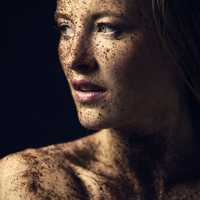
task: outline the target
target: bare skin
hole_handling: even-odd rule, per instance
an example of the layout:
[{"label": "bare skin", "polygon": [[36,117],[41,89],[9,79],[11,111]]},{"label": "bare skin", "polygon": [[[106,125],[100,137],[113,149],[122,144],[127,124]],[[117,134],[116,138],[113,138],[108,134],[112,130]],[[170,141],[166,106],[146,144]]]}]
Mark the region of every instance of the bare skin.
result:
[{"label": "bare skin", "polygon": [[[50,146],[39,149],[30,149],[8,156],[1,160],[0,165],[1,172],[0,179],[0,200],[48,200],[46,199],[58,200],[115,200],[121,199],[128,200],[148,200],[152,199],[157,200],[178,200],[182,199],[189,200],[199,200],[200,184],[198,180],[190,180],[182,181],[175,181],[172,183],[168,183],[162,167],[158,165],[144,149],[144,142],[135,144],[134,151],[131,156],[127,146],[123,147],[121,141],[120,142],[107,135],[107,131],[104,130],[98,133],[70,143]],[[132,163],[127,165],[127,159]],[[178,170],[184,170],[183,165]],[[114,145],[112,150],[110,145]]]},{"label": "bare skin", "polygon": [[[84,127],[97,131],[92,135],[73,142],[41,148],[36,150],[32,149],[9,156],[0,161],[0,200],[82,200],[86,199],[97,200],[180,200],[196,200],[200,198],[200,186],[197,172],[200,167],[194,162],[198,154],[198,150],[190,117],[188,104],[186,98],[188,94],[182,77],[178,67],[171,61],[167,53],[161,47],[153,24],[150,1],[143,0],[58,0],[56,19],[61,31],[61,36],[59,46],[59,54],[61,63],[72,93],[80,122]],[[105,97],[94,103],[80,103],[76,97],[76,93],[72,85],[73,79],[84,79],[92,81],[106,87]]]}]

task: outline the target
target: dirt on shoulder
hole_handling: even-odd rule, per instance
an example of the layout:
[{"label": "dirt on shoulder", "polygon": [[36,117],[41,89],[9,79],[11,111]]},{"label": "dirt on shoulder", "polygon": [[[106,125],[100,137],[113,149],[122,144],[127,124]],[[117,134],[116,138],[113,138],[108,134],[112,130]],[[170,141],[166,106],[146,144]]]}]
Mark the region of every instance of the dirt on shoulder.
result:
[{"label": "dirt on shoulder", "polygon": [[[52,145],[45,147],[37,149],[27,149],[23,151],[13,154],[7,156],[0,161],[0,200],[27,200],[31,199],[42,200],[69,200],[88,199],[88,195],[84,185],[81,180],[77,175],[72,166],[75,165],[86,166],[92,156],[92,153],[88,154],[84,149],[80,151],[82,139],[79,140],[62,144]],[[79,158],[78,154],[82,154]]]}]

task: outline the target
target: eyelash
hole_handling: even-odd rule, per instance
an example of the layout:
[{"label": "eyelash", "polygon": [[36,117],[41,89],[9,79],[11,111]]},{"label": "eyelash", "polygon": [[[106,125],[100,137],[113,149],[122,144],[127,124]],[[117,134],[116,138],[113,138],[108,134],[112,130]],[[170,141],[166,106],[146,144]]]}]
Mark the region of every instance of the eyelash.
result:
[{"label": "eyelash", "polygon": [[[123,30],[122,29],[122,25],[117,24],[105,23],[98,23],[95,28],[95,31],[106,35],[106,36],[111,37],[117,38],[122,35]],[[65,39],[70,39],[68,38],[72,37],[66,34],[68,28],[69,30],[70,28],[71,27],[67,24],[63,23],[64,24],[58,24],[57,27],[60,33]],[[110,30],[112,31],[108,31],[108,29]]]},{"label": "eyelash", "polygon": [[[115,25],[108,23],[99,23],[96,28],[97,32],[102,32],[108,35],[114,35],[112,36],[117,37],[121,35],[122,33],[122,27],[121,25],[113,24]],[[106,31],[104,30],[109,29],[113,31]]]},{"label": "eyelash", "polygon": [[57,28],[61,35],[65,37],[66,39],[70,38],[70,36],[66,34],[66,29],[68,29],[69,28],[70,30],[70,26],[67,24],[62,23],[64,24],[59,24],[58,23]]}]

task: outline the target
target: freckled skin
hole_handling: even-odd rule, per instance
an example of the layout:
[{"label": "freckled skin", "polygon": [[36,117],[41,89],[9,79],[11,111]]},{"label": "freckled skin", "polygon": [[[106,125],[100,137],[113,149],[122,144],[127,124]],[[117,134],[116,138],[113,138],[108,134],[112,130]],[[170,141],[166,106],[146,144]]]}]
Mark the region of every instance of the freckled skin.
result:
[{"label": "freckled skin", "polygon": [[[73,21],[74,37],[67,40],[61,37],[59,48],[60,59],[65,73],[71,88],[71,82],[72,79],[79,79],[84,78],[98,83],[108,89],[107,97],[96,106],[85,105],[81,104],[75,100],[77,110],[81,124],[89,128],[97,130],[103,128],[121,126],[127,127],[131,126],[138,127],[138,126],[145,127],[154,125],[156,120],[156,127],[161,126],[165,126],[166,121],[161,121],[158,126],[157,119],[164,115],[167,117],[177,110],[176,106],[179,100],[176,80],[181,78],[176,76],[176,68],[169,62],[169,58],[165,56],[159,48],[158,39],[152,29],[147,27],[147,20],[144,16],[145,10],[144,4],[140,7],[139,1],[135,1],[131,3],[127,1],[110,1],[101,1],[100,6],[98,1],[86,1],[73,2],[58,1],[57,12],[66,13],[73,13],[70,20]],[[88,18],[89,13],[91,15],[100,10],[108,10],[112,8],[112,12],[116,12],[126,16],[129,20],[126,24],[128,27],[121,36],[121,39],[116,39],[110,34],[96,33],[87,30],[95,23],[105,22],[110,23],[119,22],[120,19],[111,17],[105,17],[92,22]],[[63,23],[64,20],[59,18],[57,23]],[[80,67],[76,68],[72,67],[80,63]],[[88,71],[85,76],[84,70],[88,67]],[[74,97],[74,91],[72,88],[72,96]],[[126,121],[128,115],[132,117]],[[130,10],[126,7],[130,5]],[[85,67],[81,68],[82,63]],[[73,9],[78,12],[72,12]],[[165,95],[165,100],[162,99]]]},{"label": "freckled skin", "polygon": [[[72,93],[80,123],[86,128],[97,131],[90,136],[68,143],[50,146],[35,150],[31,149],[8,156],[0,161],[0,200],[119,200],[198,200],[200,196],[200,186],[197,174],[199,167],[195,161],[198,150],[193,134],[193,130],[188,112],[189,107],[185,98],[187,94],[180,71],[161,46],[154,27],[151,9],[151,1],[145,0],[58,0],[57,5],[56,16],[58,25],[62,31],[58,50],[61,63]],[[77,101],[71,83],[72,79],[85,79],[101,85],[107,89],[104,98],[94,103],[81,103]],[[108,11],[111,15],[101,16],[97,14]],[[112,28],[108,24],[117,25],[121,31]],[[102,23],[107,26],[102,28]]]}]

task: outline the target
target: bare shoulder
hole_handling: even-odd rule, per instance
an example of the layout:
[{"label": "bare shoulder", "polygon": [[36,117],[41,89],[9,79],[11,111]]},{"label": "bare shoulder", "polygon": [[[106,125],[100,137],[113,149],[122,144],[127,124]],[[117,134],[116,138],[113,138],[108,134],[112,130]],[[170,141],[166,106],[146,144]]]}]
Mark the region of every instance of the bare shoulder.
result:
[{"label": "bare shoulder", "polygon": [[87,193],[81,180],[71,166],[72,162],[76,162],[81,165],[81,159],[77,161],[78,156],[76,155],[82,153],[82,158],[83,158],[85,142],[87,143],[87,139],[80,139],[73,142],[63,144],[53,145],[38,149],[28,149],[24,151],[10,155],[0,160],[0,200],[44,200],[42,199],[66,200],[71,199],[69,200],[87,199]]}]

